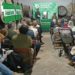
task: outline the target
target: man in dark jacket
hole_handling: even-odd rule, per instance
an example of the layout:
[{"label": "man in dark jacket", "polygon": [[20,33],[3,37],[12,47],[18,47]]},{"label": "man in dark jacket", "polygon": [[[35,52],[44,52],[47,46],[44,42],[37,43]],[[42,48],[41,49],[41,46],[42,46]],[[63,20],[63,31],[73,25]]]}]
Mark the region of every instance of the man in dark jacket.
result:
[{"label": "man in dark jacket", "polygon": [[40,19],[40,13],[39,8],[38,8],[35,13],[35,17],[36,19]]}]

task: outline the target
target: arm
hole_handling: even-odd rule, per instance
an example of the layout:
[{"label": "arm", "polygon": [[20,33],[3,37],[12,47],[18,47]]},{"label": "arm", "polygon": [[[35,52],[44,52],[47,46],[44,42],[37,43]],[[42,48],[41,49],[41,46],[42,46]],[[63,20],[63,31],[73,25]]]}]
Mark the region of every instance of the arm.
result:
[{"label": "arm", "polygon": [[3,62],[7,57],[7,56],[13,52],[13,50],[6,51],[5,49],[2,49],[3,51],[2,57],[0,58],[0,62]]},{"label": "arm", "polygon": [[2,62],[7,58],[7,54],[5,50],[3,50],[3,54],[1,55],[0,62]]}]

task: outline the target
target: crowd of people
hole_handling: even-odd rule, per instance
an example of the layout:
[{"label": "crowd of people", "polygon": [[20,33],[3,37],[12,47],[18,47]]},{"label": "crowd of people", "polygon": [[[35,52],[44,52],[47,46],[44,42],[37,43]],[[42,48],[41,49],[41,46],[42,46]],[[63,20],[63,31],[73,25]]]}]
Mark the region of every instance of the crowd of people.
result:
[{"label": "crowd of people", "polygon": [[3,75],[14,75],[14,72],[18,72],[20,71],[24,73],[24,75],[31,75],[32,69],[33,66],[36,60],[36,56],[37,56],[39,51],[41,47],[41,45],[45,44],[42,41],[42,33],[41,28],[37,20],[35,19],[33,19],[25,17],[25,19],[24,17],[21,21],[15,22],[11,23],[13,24],[8,24],[1,26],[0,33],[0,73]]},{"label": "crowd of people", "polygon": [[[52,18],[52,21],[51,21],[51,28],[50,28],[51,39],[52,39],[52,42],[55,48],[55,46],[59,47],[60,50],[59,56],[61,56],[62,53],[61,53],[62,51],[61,51],[61,48],[62,48],[62,50],[64,51],[65,55],[70,60],[70,63],[69,63],[70,65],[75,65],[75,24],[74,24],[74,20],[75,20],[74,16],[73,15],[69,17],[69,19],[65,17],[62,18],[57,18],[56,15],[54,14],[53,18]],[[63,47],[63,48],[62,48]]]},{"label": "crowd of people", "polygon": [[[40,18],[40,13],[38,8],[37,11],[35,14],[36,19],[32,19],[32,18],[25,17],[19,21],[13,22],[10,24],[4,24],[0,18],[0,75],[15,75],[14,72],[21,72],[25,74],[23,75],[31,75],[32,69],[34,65],[35,61],[36,63],[36,58],[41,47],[41,45],[43,45],[44,44],[42,40],[42,32],[41,27],[39,22]],[[75,27],[74,20],[75,20],[74,16],[72,16],[68,19],[69,18],[57,18],[55,13],[54,16],[52,18],[50,26],[50,32],[53,45],[54,45],[56,39],[58,41],[60,40],[62,44],[65,55],[67,56],[70,61],[70,65],[75,65],[75,40],[74,42],[75,38]]]}]

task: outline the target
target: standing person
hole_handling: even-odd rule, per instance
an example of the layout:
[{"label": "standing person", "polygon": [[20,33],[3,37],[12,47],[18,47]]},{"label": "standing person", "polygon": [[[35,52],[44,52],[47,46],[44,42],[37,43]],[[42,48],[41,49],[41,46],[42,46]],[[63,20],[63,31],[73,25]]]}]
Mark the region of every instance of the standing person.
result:
[{"label": "standing person", "polygon": [[[33,20],[32,25],[29,26],[29,30],[32,30],[33,33],[31,33],[35,35],[34,36],[32,40],[33,40],[33,44],[32,47],[34,48],[34,52],[33,59],[34,57],[34,60],[37,55],[40,49],[40,43],[38,34],[38,30],[36,26],[37,26],[37,21],[35,20]],[[31,35],[31,34],[30,33],[30,35]]]},{"label": "standing person", "polygon": [[32,41],[35,37],[34,36],[33,28],[31,20],[27,20],[28,30],[27,35],[29,35],[32,39]]},{"label": "standing person", "polygon": [[[39,10],[39,8],[37,8],[35,14],[35,19],[37,20],[38,24],[40,24],[41,14]],[[40,27],[40,28],[42,32],[41,24]]]},{"label": "standing person", "polygon": [[56,23],[56,19],[54,19],[56,18],[52,19],[51,24],[50,32],[51,36],[51,40],[54,33],[53,31],[57,24]]},{"label": "standing person", "polygon": [[42,27],[40,22],[41,16],[41,14],[39,8],[37,8],[35,13],[35,17],[37,21],[37,23],[41,26],[39,27],[40,35],[40,40],[41,44],[45,44],[43,43],[41,37],[42,39]]},{"label": "standing person", "polygon": [[39,20],[40,20],[41,15],[39,9],[38,7],[35,13],[35,18]]},{"label": "standing person", "polygon": [[32,26],[30,26],[30,29],[33,30],[34,34],[34,37],[37,38],[38,34],[38,29],[36,28],[37,22],[38,21],[34,20],[33,19]]},{"label": "standing person", "polygon": [[57,27],[54,25],[57,25],[57,22],[58,20],[55,12],[52,17],[51,26],[51,28]]},{"label": "standing person", "polygon": [[38,30],[36,26],[37,26],[37,21],[35,19],[33,22],[33,30],[35,38],[34,40],[36,41],[35,45],[34,46],[35,53],[34,56],[38,56],[37,55],[39,51],[41,46],[40,45],[39,34]]},{"label": "standing person", "polygon": [[23,58],[23,64],[24,62],[23,66],[24,70],[24,74],[27,75],[30,73],[28,72],[32,70],[32,64],[33,66],[32,61],[32,55],[31,50],[32,42],[31,38],[27,35],[28,29],[28,28],[29,27],[25,26],[22,25],[19,29],[19,31],[20,33],[12,38],[12,42],[15,50],[15,52],[19,53]]},{"label": "standing person", "polygon": [[41,45],[45,44],[44,43],[42,40],[42,32],[41,25],[36,21],[37,24],[36,27],[38,31],[38,34]]},{"label": "standing person", "polygon": [[52,17],[52,21],[54,18],[56,21],[56,25],[58,21],[57,15],[55,12]]},{"label": "standing person", "polygon": [[55,12],[52,17],[51,24],[50,28],[51,27],[50,31],[51,30],[52,31],[54,27],[57,27],[54,25],[57,25],[57,17]]}]

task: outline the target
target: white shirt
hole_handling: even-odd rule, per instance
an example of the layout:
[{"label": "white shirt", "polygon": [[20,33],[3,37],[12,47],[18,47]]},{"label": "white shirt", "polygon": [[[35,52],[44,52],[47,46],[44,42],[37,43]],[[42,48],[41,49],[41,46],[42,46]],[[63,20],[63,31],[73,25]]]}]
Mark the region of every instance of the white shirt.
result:
[{"label": "white shirt", "polygon": [[73,28],[74,24],[73,21],[70,20],[68,24],[68,27]]},{"label": "white shirt", "polygon": [[31,26],[28,28],[34,32],[34,36],[37,37],[38,33],[38,32],[37,28],[35,28],[32,26]]},{"label": "white shirt", "polygon": [[[3,53],[2,56],[0,53],[0,63],[4,61],[7,57],[9,55],[13,52],[13,50],[9,50],[7,51],[4,49],[2,49]],[[6,52],[6,53],[5,54],[5,52]]]},{"label": "white shirt", "polygon": [[41,26],[37,24],[36,27],[39,28]]}]

